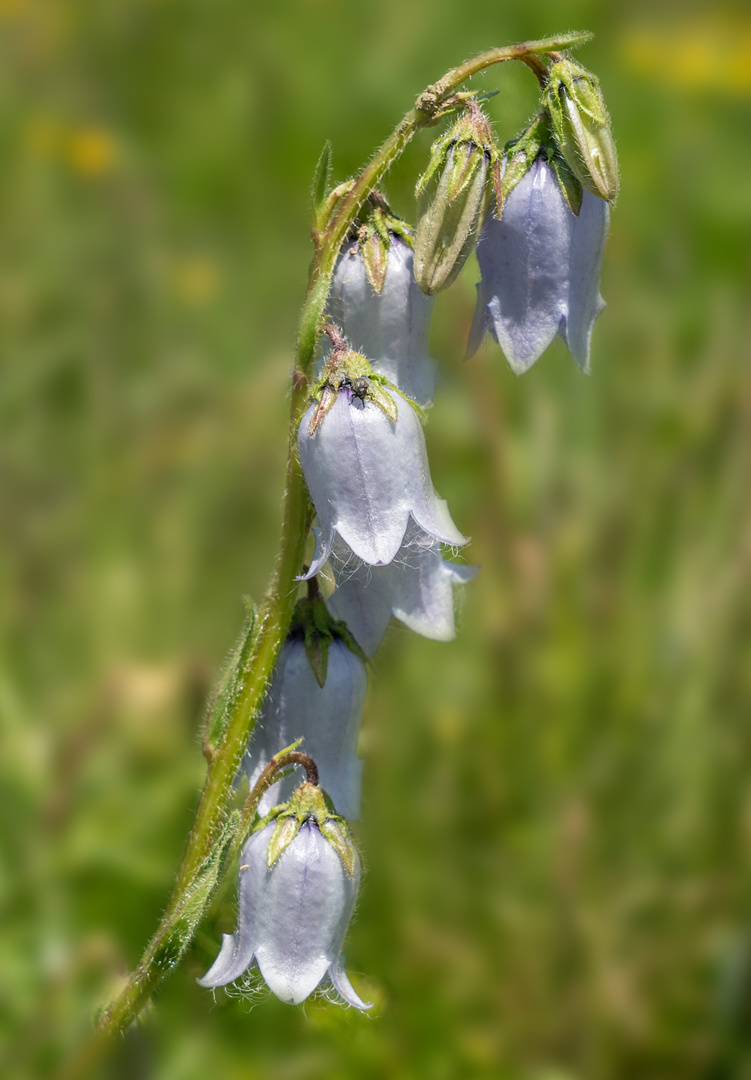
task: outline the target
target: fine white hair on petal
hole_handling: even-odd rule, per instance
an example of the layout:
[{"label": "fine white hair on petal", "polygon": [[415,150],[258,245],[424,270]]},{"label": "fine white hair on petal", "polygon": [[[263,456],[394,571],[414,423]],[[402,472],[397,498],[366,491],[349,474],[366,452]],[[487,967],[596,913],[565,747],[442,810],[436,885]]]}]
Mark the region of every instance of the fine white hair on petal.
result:
[{"label": "fine white hair on petal", "polygon": [[380,296],[369,282],[357,241],[347,245],[341,252],[334,271],[328,305],[331,318],[338,324],[351,347],[367,357],[374,371],[386,377],[404,393],[424,407],[432,403],[438,366],[428,350],[429,329],[435,298],[424,295],[415,282],[413,271],[413,253],[409,244],[398,236],[391,234],[385,276]]},{"label": "fine white hair on petal", "polygon": [[413,408],[396,393],[387,390],[398,410],[397,420],[393,422],[375,402],[357,399],[347,390],[342,390],[312,437],[308,426],[316,405],[311,405],[302,419],[298,433],[298,448],[302,469],[320,521],[320,541],[306,578],[316,574],[330,554],[335,531],[360,559],[374,566],[391,563],[401,545],[411,516],[433,538],[447,544],[460,545],[468,542],[452,521],[445,502],[436,496],[431,481],[423,430]]},{"label": "fine white hair on petal", "polygon": [[[329,648],[326,680],[322,688],[316,680],[302,639],[290,639],[283,646],[259,717],[255,725],[244,764],[251,789],[272,756],[298,739],[303,738],[302,749],[314,759],[319,771],[320,785],[331,798],[338,814],[350,820],[359,820],[363,763],[356,753],[367,685],[367,672],[363,660],[352,652],[341,639],[334,639]],[[259,808],[259,814],[267,814],[273,806],[290,798],[301,777],[294,773],[272,785],[264,795]]]},{"label": "fine white hair on petal", "polygon": [[345,968],[345,957],[341,955],[332,964],[330,968],[330,975],[331,981],[336,991],[346,1003],[360,1010],[367,1010],[373,1007],[373,1003],[367,1003],[362,1000],[353,988]]},{"label": "fine white hair on petal", "polygon": [[453,585],[466,583],[475,576],[479,568],[452,563],[443,559],[441,545],[411,523],[398,554],[388,566],[371,567],[356,559],[341,540],[335,542],[330,562],[337,587],[327,602],[332,615],[343,620],[367,655],[372,656],[380,645],[393,615],[413,631],[434,640],[449,641],[455,636]]}]

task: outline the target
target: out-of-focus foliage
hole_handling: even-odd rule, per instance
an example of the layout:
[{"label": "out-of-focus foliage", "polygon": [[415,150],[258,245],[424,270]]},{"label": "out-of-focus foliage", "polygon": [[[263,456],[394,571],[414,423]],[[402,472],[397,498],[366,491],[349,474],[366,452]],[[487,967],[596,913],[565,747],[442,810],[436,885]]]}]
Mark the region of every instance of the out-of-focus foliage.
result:
[{"label": "out-of-focus foliage", "polygon": [[[623,171],[602,283],[609,306],[595,330],[592,379],[583,378],[559,342],[519,381],[490,344],[467,366],[459,361],[474,302],[474,263],[439,301],[432,343],[446,379],[428,426],[432,473],[483,572],[466,590],[458,641],[441,646],[394,628],[374,664],[362,748],[367,757],[361,843],[368,870],[346,960],[360,993],[378,1002],[372,1020],[317,1001],[298,1011],[265,995],[255,1006],[195,986],[235,919],[233,883],[106,1075],[171,1078],[453,1078],[653,1080],[748,1076],[751,990],[751,315],[751,18],[740,10],[653,3],[391,0],[359,5],[339,0],[95,0],[3,0],[0,4],[0,504],[2,508],[0,650],[2,862],[0,869],[0,1068],[4,1077],[46,1077],[86,1030],[93,1012],[137,958],[166,900],[204,773],[198,735],[205,697],[242,620],[242,593],[260,599],[274,559],[285,448],[286,386],[308,256],[309,183],[323,140],[331,137],[339,179],[358,167],[427,83],[480,48],[582,26],[598,34],[579,57],[602,78]],[[533,76],[508,66],[474,83],[503,90],[489,105],[501,140],[517,131],[536,106]],[[387,179],[395,210],[413,220],[412,187],[436,132],[426,132]]]}]

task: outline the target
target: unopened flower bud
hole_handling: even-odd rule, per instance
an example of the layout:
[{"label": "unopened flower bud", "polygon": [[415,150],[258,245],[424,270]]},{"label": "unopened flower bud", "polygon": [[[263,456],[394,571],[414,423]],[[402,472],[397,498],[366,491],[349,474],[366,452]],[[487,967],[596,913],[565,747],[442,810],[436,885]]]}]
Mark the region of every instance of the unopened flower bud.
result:
[{"label": "unopened flower bud", "polygon": [[[469,102],[467,111],[448,134],[434,143],[429,167],[418,182],[416,192],[420,198],[415,244],[414,271],[417,284],[424,293],[433,295],[446,288],[455,280],[471,252],[488,208],[491,191],[490,178],[491,168],[498,158],[488,123],[476,102]],[[428,191],[431,179],[440,169],[440,175],[434,195]]]},{"label": "unopened flower bud", "polygon": [[597,77],[582,66],[568,58],[554,64],[549,71],[549,80],[543,95],[543,100],[550,116],[553,130],[559,149],[574,174],[589,192],[609,202],[615,201],[619,187],[619,173],[616,150],[612,136],[609,117]]},{"label": "unopened flower bud", "polygon": [[267,985],[281,1001],[299,1005],[327,978],[343,1001],[359,1009],[371,1008],[354,992],[345,970],[341,949],[359,889],[360,861],[345,822],[328,811],[321,790],[305,782],[271,823],[249,837],[240,855],[238,928],[235,934],[224,936],[218,958],[198,984],[211,988],[232,983],[256,962]]}]

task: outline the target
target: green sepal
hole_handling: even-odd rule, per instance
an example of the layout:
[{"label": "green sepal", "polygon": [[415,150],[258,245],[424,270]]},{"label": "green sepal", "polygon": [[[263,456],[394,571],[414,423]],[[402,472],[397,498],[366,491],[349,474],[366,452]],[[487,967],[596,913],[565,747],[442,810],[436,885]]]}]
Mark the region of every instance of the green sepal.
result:
[{"label": "green sepal", "polygon": [[303,637],[307,657],[318,684],[322,689],[326,682],[329,650],[332,643],[336,640],[341,640],[353,654],[357,655],[363,662],[367,662],[367,658],[344,622],[333,618],[320,594],[299,599],[294,610],[290,626],[290,637]]},{"label": "green sepal", "polygon": [[[310,436],[314,435],[328,412],[335,403],[339,391],[346,387],[352,388],[353,392],[363,400],[367,398],[380,408],[395,423],[398,417],[398,407],[390,396],[382,391],[386,388],[401,393],[386,377],[374,372],[370,364],[363,355],[350,350],[332,352],[321,379],[313,388],[311,395],[312,400],[317,403],[309,424]],[[415,403],[405,396],[400,395],[414,407]]]},{"label": "green sepal", "polygon": [[356,851],[346,820],[335,813],[330,799],[322,789],[306,781],[296,789],[288,803],[275,807],[255,828],[254,833],[275,819],[277,824],[268,847],[267,864],[270,868],[294,839],[305,820],[314,820],[321,833],[338,854],[349,876],[353,875],[357,866]]},{"label": "green sepal", "polygon": [[314,228],[321,229],[325,226],[324,214],[329,190],[332,167],[332,144],[328,139],[323,147],[315,169],[312,187],[313,211],[313,220]]},{"label": "green sepal", "polygon": [[561,154],[557,152],[548,158],[548,163],[554,172],[562,193],[570,209],[578,217],[580,212],[583,198],[583,188],[581,183],[573,173],[568,164]]},{"label": "green sepal", "polygon": [[282,815],[277,818],[277,823],[267,849],[267,865],[270,869],[274,863],[295,838],[298,833],[302,823],[298,817]]},{"label": "green sepal", "polygon": [[[360,213],[360,220],[353,230],[369,282],[377,295],[381,295],[387,268],[388,253],[393,239],[396,235],[412,248],[414,243],[414,231],[406,222],[393,212],[385,199],[378,191],[372,191],[364,209]],[[351,242],[349,237],[344,243]]]},{"label": "green sepal", "polygon": [[356,853],[349,835],[349,830],[345,822],[340,818],[329,817],[319,825],[321,833],[339,855],[350,877],[354,874],[356,866]]},{"label": "green sepal", "polygon": [[213,757],[222,739],[242,688],[244,677],[250,658],[255,638],[256,611],[249,597],[243,597],[246,610],[243,628],[239,637],[228,657],[221,675],[208,706],[204,723],[203,746],[204,753],[209,759]]},{"label": "green sepal", "polygon": [[582,187],[558,149],[553,135],[549,115],[542,111],[521,134],[508,142],[503,150],[507,163],[496,194],[497,217],[501,217],[504,203],[507,197],[529,170],[538,156],[543,155],[553,170],[563,195],[572,212],[578,217],[582,200]]}]

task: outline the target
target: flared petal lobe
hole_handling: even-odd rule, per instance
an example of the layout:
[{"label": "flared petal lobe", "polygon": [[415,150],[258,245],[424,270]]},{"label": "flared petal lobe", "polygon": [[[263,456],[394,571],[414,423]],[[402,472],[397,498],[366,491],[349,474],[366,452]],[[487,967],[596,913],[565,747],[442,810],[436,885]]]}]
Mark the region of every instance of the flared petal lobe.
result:
[{"label": "flared petal lobe", "polygon": [[609,219],[608,205],[585,189],[578,217],[569,208],[550,165],[540,156],[507,197],[501,219],[488,217],[476,252],[481,271],[477,305],[468,345],[468,356],[477,349],[487,328],[498,342],[512,369],[520,375],[529,369],[560,332],[579,367],[589,370],[589,352],[593,325],[604,305],[599,293],[599,279]]},{"label": "flared petal lobe", "polygon": [[374,371],[386,377],[404,393],[424,407],[431,404],[435,387],[437,364],[428,351],[429,326],[435,299],[423,294],[415,282],[413,272],[413,253],[408,243],[397,236],[391,236],[385,276],[381,293],[376,293],[369,280],[356,242],[348,245],[341,253],[334,272],[329,300],[329,312],[352,347],[367,356]]},{"label": "flared petal lobe", "polygon": [[322,834],[314,820],[305,820],[293,840],[269,868],[267,861],[268,846],[277,825],[275,821],[251,836],[242,849],[240,860],[238,929],[236,935],[225,935],[217,962],[198,983],[209,988],[224,985],[239,977],[255,961],[271,991],[285,1003],[300,1004],[328,977],[346,1003],[362,1009],[371,1007],[357,996],[344,971],[340,952],[358,893],[360,874],[359,856],[354,852],[354,870],[350,875],[336,851]]},{"label": "flared petal lobe", "polygon": [[415,522],[434,539],[453,546],[467,543],[449,515],[445,502],[437,497],[432,487],[422,427],[412,407],[393,391],[387,390],[399,414],[394,422],[372,401],[359,399],[344,388],[312,437],[309,428],[316,407],[313,403],[303,417],[298,432],[298,450],[305,479],[320,521],[320,545],[307,576],[316,574],[330,554],[335,531],[361,560],[372,565],[390,564],[401,545],[411,515]]},{"label": "flared petal lobe", "polygon": [[375,654],[393,616],[415,632],[433,640],[448,641],[455,637],[455,624],[453,587],[471,580],[479,569],[443,560],[441,545],[412,524],[408,528],[404,541],[394,560],[385,567],[371,567],[357,559],[341,541],[335,542],[330,561],[336,583],[336,589],[326,602],[334,617],[344,620],[360,646],[369,657]]},{"label": "flared petal lobe", "polygon": [[[349,820],[359,820],[363,763],[356,751],[367,685],[366,664],[339,639],[329,646],[326,683],[320,688],[311,667],[303,641],[293,639],[286,642],[281,651],[261,713],[254,728],[245,762],[251,788],[273,755],[298,739],[303,738],[302,750],[313,758],[319,770],[320,784],[330,797],[338,813]],[[259,811],[263,816],[275,805],[289,799],[299,782],[299,777],[293,774],[272,785],[262,799]]]},{"label": "flared petal lobe", "polygon": [[606,305],[599,291],[600,278],[609,225],[610,210],[608,203],[584,190],[580,215],[575,218],[570,252],[568,309],[561,331],[563,337],[577,365],[587,373],[590,369],[590,347],[594,323]]}]

